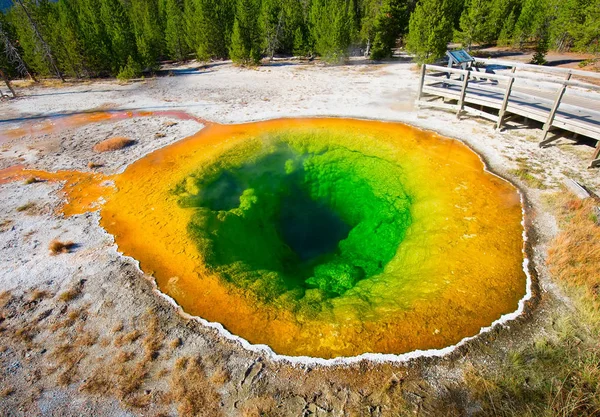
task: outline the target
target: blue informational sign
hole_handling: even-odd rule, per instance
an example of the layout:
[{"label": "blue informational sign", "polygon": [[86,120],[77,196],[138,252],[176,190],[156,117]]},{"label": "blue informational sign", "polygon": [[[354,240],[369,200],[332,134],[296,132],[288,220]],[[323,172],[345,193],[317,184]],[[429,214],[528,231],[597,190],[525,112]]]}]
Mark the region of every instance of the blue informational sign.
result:
[{"label": "blue informational sign", "polygon": [[474,61],[474,58],[468,54],[465,50],[457,50],[455,51],[448,51],[448,54],[453,61],[457,64],[462,64],[472,62]]}]

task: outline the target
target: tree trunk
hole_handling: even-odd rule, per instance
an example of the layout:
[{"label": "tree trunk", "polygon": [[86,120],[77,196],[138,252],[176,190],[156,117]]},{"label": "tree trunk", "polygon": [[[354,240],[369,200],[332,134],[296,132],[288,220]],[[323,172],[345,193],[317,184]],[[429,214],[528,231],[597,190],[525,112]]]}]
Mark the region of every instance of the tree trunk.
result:
[{"label": "tree trunk", "polygon": [[47,58],[50,64],[53,68],[56,74],[61,81],[66,82],[56,63],[49,46],[44,39],[41,34],[37,27],[37,25],[29,13],[29,12],[21,0],[14,0],[17,1],[24,11],[35,33],[43,48]]},{"label": "tree trunk", "polygon": [[0,42],[4,43],[4,47],[6,55],[11,63],[15,65],[18,72],[22,75],[26,75],[32,79],[36,84],[38,81],[33,74],[29,69],[16,48],[12,43],[10,39],[6,33],[3,29],[0,22]]},{"label": "tree trunk", "polygon": [[0,71],[0,77],[2,78],[14,97],[16,97],[17,96],[15,91],[11,84],[10,85],[10,81],[6,75],[1,69]]}]

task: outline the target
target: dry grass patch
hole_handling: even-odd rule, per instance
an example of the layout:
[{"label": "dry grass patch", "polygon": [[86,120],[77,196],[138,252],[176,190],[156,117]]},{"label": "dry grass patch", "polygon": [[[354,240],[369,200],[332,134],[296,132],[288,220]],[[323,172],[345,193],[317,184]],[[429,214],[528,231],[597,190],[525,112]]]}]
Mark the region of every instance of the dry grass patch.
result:
[{"label": "dry grass patch", "polygon": [[15,338],[19,340],[27,345],[29,345],[37,333],[37,329],[35,325],[32,324],[28,324],[15,330],[14,334]]},{"label": "dry grass patch", "polygon": [[[0,310],[2,310],[7,307],[9,303],[13,300],[13,296],[11,292],[9,291],[1,291],[0,294]],[[0,317],[4,317],[2,316],[0,316]]]},{"label": "dry grass patch", "polygon": [[52,294],[45,290],[36,289],[30,293],[28,297],[30,301],[37,301],[42,299],[51,298]]},{"label": "dry grass patch", "polygon": [[52,255],[64,254],[65,253],[70,253],[72,249],[76,246],[74,242],[70,241],[63,242],[56,239],[55,239],[50,242],[49,246],[49,250]]},{"label": "dry grass patch", "polygon": [[138,390],[148,375],[148,371],[145,363],[139,362],[131,366],[123,366],[117,369],[115,373],[119,376],[117,387],[117,394],[121,401]]},{"label": "dry grass patch", "polygon": [[128,406],[135,408],[145,408],[149,406],[153,400],[151,394],[141,393],[136,393],[127,397],[124,401]]},{"label": "dry grass patch", "polygon": [[115,333],[121,332],[124,328],[124,326],[122,322],[120,322],[114,325],[112,329],[112,332]]},{"label": "dry grass patch", "polygon": [[96,344],[99,338],[99,334],[96,332],[89,331],[82,334],[82,335],[78,340],[79,345],[83,347],[90,347]]},{"label": "dry grass patch", "polygon": [[199,358],[193,358],[185,359],[181,358],[177,363],[172,375],[171,383],[170,383],[172,395],[174,400],[179,403],[178,410],[179,414],[183,417],[199,417],[203,416],[210,417],[217,417],[222,415],[219,407],[221,398],[214,390],[207,377],[203,366]]},{"label": "dry grass patch", "polygon": [[115,362],[122,364],[130,361],[135,357],[134,353],[129,351],[120,351],[115,357]]},{"label": "dry grass patch", "polygon": [[78,285],[65,291],[59,295],[59,300],[65,302],[69,302],[81,295],[81,289]]},{"label": "dry grass patch", "polygon": [[114,343],[115,347],[122,347],[122,346],[130,344],[134,342],[141,337],[142,333],[139,330],[135,329],[125,334],[119,336],[115,338]]},{"label": "dry grass patch", "polygon": [[85,308],[80,308],[68,312],[67,316],[69,320],[74,321],[81,318],[83,320],[87,319],[87,312]]},{"label": "dry grass patch", "polygon": [[211,377],[211,379],[212,383],[218,386],[221,386],[228,382],[231,378],[230,372],[225,368],[224,367],[220,367]]},{"label": "dry grass patch", "polygon": [[139,400],[146,397],[136,393],[150,374],[151,364],[158,356],[161,348],[164,335],[160,330],[158,320],[155,316],[151,315],[145,321],[144,333],[136,329],[126,334],[118,336],[115,340],[114,344],[118,347],[127,344],[132,344],[142,336],[141,345],[144,351],[144,355],[137,361],[129,365],[128,362],[134,358],[133,353],[122,351],[114,360],[116,364],[114,372],[118,377],[116,387],[116,394],[119,399],[125,403],[133,407],[143,407],[143,401]]},{"label": "dry grass patch", "polygon": [[5,232],[9,230],[12,226],[15,223],[11,220],[4,220],[0,221],[0,232]]},{"label": "dry grass patch", "polygon": [[598,330],[592,331],[580,321],[582,317],[557,315],[552,334],[540,336],[522,348],[511,351],[498,368],[486,369],[478,369],[474,367],[467,371],[466,380],[474,399],[483,404],[483,415],[522,416],[600,416],[600,350],[597,343]]},{"label": "dry grass patch", "polygon": [[[34,384],[43,376],[51,384],[62,386],[76,386],[83,395],[97,395],[117,398],[126,408],[145,409],[149,407],[164,409],[179,405],[180,416],[219,416],[220,398],[211,386],[231,378],[224,369],[209,377],[199,359],[180,358],[173,369],[170,358],[162,360],[161,350],[172,341],[163,331],[156,311],[151,310],[145,315],[132,321],[132,326],[123,332],[123,324],[119,322],[113,328],[113,334],[100,340],[97,325],[102,316],[95,314],[85,305],[72,308],[65,304],[50,310],[39,309],[40,316],[49,317],[52,325],[36,325],[36,321],[26,320],[28,309],[38,308],[46,303],[32,303],[31,299],[39,300],[52,296],[39,289],[21,296],[15,296],[8,292],[0,292],[0,324],[6,327],[6,331],[0,333],[0,346],[9,346],[11,351],[23,357],[23,363],[30,361],[29,367],[38,365],[39,377],[33,372],[29,383]],[[80,296],[86,281],[81,280],[66,291],[57,295],[53,302],[61,300],[67,303]],[[171,392],[164,392],[156,388],[155,383],[168,382]],[[46,347],[49,351],[43,357],[36,354],[26,355],[26,352],[37,352]],[[110,343],[101,348],[99,344],[114,338],[116,343]],[[115,322],[109,323],[101,328],[111,329]]]},{"label": "dry grass patch", "polygon": [[19,212],[29,212],[33,210],[37,207],[35,203],[31,202],[30,202],[18,207],[17,207],[16,211]]},{"label": "dry grass patch", "polygon": [[261,417],[271,415],[272,410],[275,409],[276,405],[277,405],[274,399],[270,396],[264,395],[266,396],[262,396],[251,398],[245,402],[242,408],[242,417]]},{"label": "dry grass patch", "polygon": [[566,284],[585,287],[592,301],[598,305],[600,301],[600,227],[595,209],[600,203],[592,199],[588,199],[584,201],[569,197],[559,200],[562,233],[554,240],[549,250],[547,263],[552,274]]},{"label": "dry grass patch", "polygon": [[79,391],[92,394],[100,394],[105,395],[109,393],[113,386],[113,382],[109,375],[104,367],[98,367],[93,371],[79,387]]},{"label": "dry grass patch", "polygon": [[82,359],[86,356],[85,352],[81,350],[79,345],[73,340],[58,346],[52,351],[52,356],[56,362],[56,365],[53,371],[60,371],[56,379],[57,383],[62,386],[66,386],[73,382],[77,374],[79,365]]},{"label": "dry grass patch", "polygon": [[172,350],[174,350],[181,346],[182,346],[183,342],[182,342],[181,338],[177,337],[169,342],[169,345]]},{"label": "dry grass patch", "polygon": [[15,393],[16,392],[14,388],[12,387],[7,387],[3,389],[0,392],[0,398],[4,398],[9,396]]},{"label": "dry grass patch", "polygon": [[136,142],[128,138],[122,137],[114,137],[109,139],[108,139],[98,143],[93,147],[94,151],[99,153],[119,150],[124,148],[130,146]]}]

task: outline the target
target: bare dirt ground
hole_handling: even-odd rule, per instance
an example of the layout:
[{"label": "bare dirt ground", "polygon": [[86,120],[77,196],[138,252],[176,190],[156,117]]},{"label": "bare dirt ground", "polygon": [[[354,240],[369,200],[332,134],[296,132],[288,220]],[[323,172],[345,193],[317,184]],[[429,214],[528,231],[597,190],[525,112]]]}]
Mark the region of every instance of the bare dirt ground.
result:
[{"label": "bare dirt ground", "polygon": [[[496,132],[491,123],[468,117],[458,122],[454,114],[414,108],[419,73],[412,63],[370,64],[358,61],[340,67],[281,62],[245,70],[226,63],[172,68],[172,76],[129,83],[90,82],[53,87],[20,88],[21,98],[0,104],[0,132],[19,127],[26,123],[65,113],[74,114],[97,109],[146,110],[184,110],[200,118],[221,123],[236,123],[282,117],[337,116],[400,121],[462,140],[478,152],[495,172],[514,181],[525,192],[532,248],[530,253],[539,277],[538,296],[520,319],[497,328],[443,358],[416,360],[402,364],[365,362],[333,367],[290,365],[249,351],[219,335],[217,331],[178,316],[176,309],[156,294],[150,277],[140,272],[135,261],[119,255],[112,238],[99,225],[99,212],[67,217],[55,213],[63,197],[57,184],[12,182],[0,186],[0,416],[170,416],[174,415],[237,416],[393,416],[405,413],[424,415],[474,415],[480,406],[471,401],[462,381],[467,366],[490,366],[509,349],[552,327],[551,313],[570,309],[569,302],[550,279],[544,266],[547,245],[559,228],[545,205],[546,196],[559,191],[564,178],[574,178],[594,192],[600,191],[598,171],[585,168],[594,148],[564,140],[547,149],[538,148],[541,130],[514,122],[505,132]],[[89,161],[104,165],[95,169],[107,173],[118,172],[143,155],[189,135],[202,127],[199,122],[177,120],[164,116],[153,118],[136,118],[71,127],[55,132],[4,139],[0,143],[0,169],[22,163],[31,169],[87,171]],[[136,142],[123,150],[98,154],[91,150],[96,143],[115,136],[129,137]],[[73,252],[54,256],[47,251],[50,240],[74,241]]]}]

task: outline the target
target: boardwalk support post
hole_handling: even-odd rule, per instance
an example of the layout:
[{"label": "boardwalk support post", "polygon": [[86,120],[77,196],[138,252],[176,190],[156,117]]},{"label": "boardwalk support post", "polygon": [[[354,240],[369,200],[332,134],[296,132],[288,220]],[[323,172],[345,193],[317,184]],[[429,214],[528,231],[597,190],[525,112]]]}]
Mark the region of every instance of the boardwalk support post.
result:
[{"label": "boardwalk support post", "polygon": [[589,168],[600,167],[600,141],[599,139],[597,144],[596,149],[592,158]]},{"label": "boardwalk support post", "polygon": [[503,102],[500,109],[497,123],[496,128],[496,130],[501,130],[505,115],[507,106],[514,82],[515,79],[511,76],[508,82],[504,97]]},{"label": "boardwalk support post", "polygon": [[557,111],[560,105],[562,99],[565,93],[567,87],[567,83],[563,83],[560,88],[557,95],[553,106],[546,123],[543,129],[543,138],[539,145],[541,147],[542,147],[555,140],[556,140],[556,137],[549,139],[547,139],[548,134],[552,126]]},{"label": "boardwalk support post", "polygon": [[424,85],[424,81],[426,72],[426,64],[422,64],[421,68],[420,81],[419,89],[418,94],[417,102],[421,100],[422,96],[423,89]]},{"label": "boardwalk support post", "polygon": [[460,116],[464,108],[464,103],[470,75],[469,71],[464,71],[467,73],[462,77],[464,77],[463,82],[461,93],[458,105],[458,109],[456,115],[457,118],[460,118]]}]

